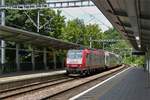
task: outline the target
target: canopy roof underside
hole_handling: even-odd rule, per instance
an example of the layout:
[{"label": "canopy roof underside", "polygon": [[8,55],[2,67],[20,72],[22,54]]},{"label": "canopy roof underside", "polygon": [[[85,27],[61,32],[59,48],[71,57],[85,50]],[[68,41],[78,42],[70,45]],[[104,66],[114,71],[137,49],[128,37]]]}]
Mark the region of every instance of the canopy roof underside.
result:
[{"label": "canopy roof underside", "polygon": [[92,0],[101,12],[105,15],[115,28],[125,36],[130,42],[135,49],[138,50],[146,51],[150,46],[150,12],[149,14],[150,8],[150,0]]},{"label": "canopy roof underside", "polygon": [[67,42],[60,40],[50,37],[38,34],[39,33],[30,32],[23,30],[19,29],[6,26],[0,26],[0,39],[7,41],[10,41],[18,43],[23,43],[35,45],[35,46],[50,47],[57,49],[73,49],[84,48],[84,46],[77,44],[69,42]]}]

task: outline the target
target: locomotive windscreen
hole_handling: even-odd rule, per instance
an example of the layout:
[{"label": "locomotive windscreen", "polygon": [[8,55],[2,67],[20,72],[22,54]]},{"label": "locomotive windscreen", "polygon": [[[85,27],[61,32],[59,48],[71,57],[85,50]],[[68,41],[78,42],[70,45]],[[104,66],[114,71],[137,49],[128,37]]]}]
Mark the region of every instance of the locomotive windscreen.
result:
[{"label": "locomotive windscreen", "polygon": [[82,57],[82,50],[69,50],[67,56],[67,58],[72,59],[81,59]]}]

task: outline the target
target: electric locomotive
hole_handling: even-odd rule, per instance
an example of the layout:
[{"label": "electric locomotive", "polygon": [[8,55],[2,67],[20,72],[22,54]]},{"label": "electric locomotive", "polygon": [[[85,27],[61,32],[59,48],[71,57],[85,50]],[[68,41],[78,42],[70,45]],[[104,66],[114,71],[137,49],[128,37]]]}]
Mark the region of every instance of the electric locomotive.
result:
[{"label": "electric locomotive", "polygon": [[73,74],[86,75],[96,72],[109,68],[117,66],[120,64],[120,57],[117,55],[113,53],[108,52],[103,50],[93,50],[87,49],[84,49],[80,50],[68,50],[66,61],[66,68],[67,74]]}]

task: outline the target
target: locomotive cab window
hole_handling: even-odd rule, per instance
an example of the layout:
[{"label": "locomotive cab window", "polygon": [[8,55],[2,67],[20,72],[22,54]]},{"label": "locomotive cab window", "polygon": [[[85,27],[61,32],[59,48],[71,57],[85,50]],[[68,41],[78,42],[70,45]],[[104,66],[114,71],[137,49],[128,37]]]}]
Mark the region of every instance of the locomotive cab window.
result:
[{"label": "locomotive cab window", "polygon": [[70,50],[67,55],[67,58],[72,59],[81,59],[82,57],[82,52],[83,51],[79,50],[74,51],[76,50]]}]

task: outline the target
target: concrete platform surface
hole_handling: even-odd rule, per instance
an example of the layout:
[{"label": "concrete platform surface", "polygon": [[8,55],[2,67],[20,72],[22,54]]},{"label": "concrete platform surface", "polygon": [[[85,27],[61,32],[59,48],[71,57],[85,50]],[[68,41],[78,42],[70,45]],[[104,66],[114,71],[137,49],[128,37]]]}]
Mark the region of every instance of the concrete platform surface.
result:
[{"label": "concrete platform surface", "polygon": [[60,70],[56,71],[45,72],[37,73],[32,73],[24,75],[19,75],[21,74],[17,75],[16,73],[16,76],[12,75],[11,77],[9,74],[9,77],[0,77],[0,84],[5,83],[17,81],[25,80],[34,78],[43,77],[56,75],[60,74],[64,74],[67,72],[64,70]]},{"label": "concrete platform surface", "polygon": [[78,95],[70,99],[71,100],[150,100],[150,79],[148,82],[148,75],[150,75],[141,68],[138,68],[132,67],[127,70],[119,74],[113,78],[95,88],[94,88],[87,92],[81,93]]}]

